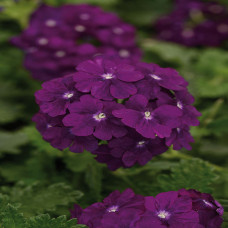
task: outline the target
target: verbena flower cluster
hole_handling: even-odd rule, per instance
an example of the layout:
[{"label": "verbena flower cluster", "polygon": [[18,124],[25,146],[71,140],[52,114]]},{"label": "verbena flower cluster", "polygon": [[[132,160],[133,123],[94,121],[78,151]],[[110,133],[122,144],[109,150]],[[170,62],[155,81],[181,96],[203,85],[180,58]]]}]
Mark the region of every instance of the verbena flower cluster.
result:
[{"label": "verbena flower cluster", "polygon": [[228,12],[226,7],[219,4],[215,2],[207,2],[199,0],[177,0],[173,11],[169,14],[163,17],[156,22],[155,26],[158,33],[158,38],[182,44],[188,46],[216,46],[220,45],[224,41],[228,39]]},{"label": "verbena flower cluster", "polygon": [[26,55],[24,63],[25,67],[29,70],[34,78],[38,80],[45,81],[66,75],[75,71],[75,66],[80,62],[90,58],[99,53],[110,55],[117,55],[124,59],[139,60],[141,57],[141,51],[137,48],[135,40],[135,27],[125,23],[113,13],[104,12],[101,8],[89,5],[83,4],[81,5],[65,5],[61,7],[54,7],[42,5],[32,14],[28,27],[20,36],[15,37],[11,40],[13,44],[24,50]]},{"label": "verbena flower cluster", "polygon": [[167,227],[172,228],[220,228],[223,221],[221,217],[223,214],[223,207],[209,194],[205,193],[201,193],[195,190],[188,190],[182,189],[178,191],[173,191],[161,193],[155,197],[151,196],[144,197],[140,195],[136,195],[130,188],[121,193],[118,190],[113,192],[101,202],[95,203],[84,209],[83,209],[77,204],[71,212],[71,218],[77,218],[80,224],[84,224],[91,228],[153,228],[163,228]]},{"label": "verbena flower cluster", "polygon": [[84,61],[77,66],[77,72],[71,75],[51,80],[42,84],[43,88],[35,93],[36,100],[40,108],[40,113],[36,114],[33,118],[44,139],[49,142],[52,146],[61,150],[68,147],[73,152],[79,153],[87,150],[98,156],[96,158],[99,162],[108,164],[109,169],[114,170],[120,167],[130,167],[137,163],[144,166],[154,156],[165,152],[172,144],[174,149],[178,150],[184,147],[189,150],[191,149],[190,143],[193,139],[189,132],[189,127],[199,125],[197,118],[200,114],[191,104],[195,101],[187,89],[188,83],[174,70],[170,68],[162,68],[155,64],[142,63],[132,64],[128,64],[117,58],[108,58],[104,56],[98,56],[90,60]]}]

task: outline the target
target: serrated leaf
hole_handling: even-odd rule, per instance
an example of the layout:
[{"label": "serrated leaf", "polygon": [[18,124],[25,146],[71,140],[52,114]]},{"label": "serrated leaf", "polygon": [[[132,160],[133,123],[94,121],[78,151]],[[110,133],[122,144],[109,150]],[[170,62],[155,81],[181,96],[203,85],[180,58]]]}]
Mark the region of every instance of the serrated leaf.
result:
[{"label": "serrated leaf", "polygon": [[53,184],[47,187],[42,184],[37,183],[26,187],[18,185],[13,188],[11,188],[10,193],[8,188],[4,188],[3,191],[9,194],[9,196],[12,202],[20,202],[21,204],[20,211],[24,213],[26,217],[27,216],[32,216],[41,213],[54,211],[57,207],[62,206],[68,208],[68,204],[74,203],[83,196],[82,192],[74,190],[70,186],[63,183],[59,183]]},{"label": "serrated leaf", "polygon": [[161,189],[161,191],[169,191],[174,190],[174,191],[178,190],[182,188],[191,189],[195,189],[199,191],[204,192],[211,193],[212,189],[211,184],[215,181],[218,176],[215,173],[212,167],[206,162],[196,158],[195,159],[187,160],[182,160],[179,165],[175,166],[176,167],[171,168],[171,173],[170,175],[166,174],[160,174],[158,177],[158,183]]},{"label": "serrated leaf", "polygon": [[77,225],[77,219],[72,219],[67,221],[67,220],[66,216],[61,216],[57,218],[52,218],[52,220],[48,214],[44,214],[34,217],[30,218],[28,222],[28,228],[65,228],[78,228],[87,227],[85,226]]},{"label": "serrated leaf", "polygon": [[10,204],[9,203],[5,209],[6,210],[2,213],[2,217],[1,222],[2,227],[7,228],[25,228],[26,222],[22,214],[17,212],[17,208],[16,208]]}]

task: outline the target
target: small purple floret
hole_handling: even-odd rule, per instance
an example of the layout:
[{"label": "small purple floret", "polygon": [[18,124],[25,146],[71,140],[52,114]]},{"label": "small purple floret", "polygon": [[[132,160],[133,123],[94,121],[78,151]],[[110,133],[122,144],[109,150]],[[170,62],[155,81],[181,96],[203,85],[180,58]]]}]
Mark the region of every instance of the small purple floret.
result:
[{"label": "small purple floret", "polygon": [[217,228],[221,227],[223,221],[221,217],[223,213],[217,212],[223,210],[222,206],[209,194],[197,192],[196,190],[188,190],[182,189],[178,191],[173,191],[161,193],[154,197],[150,196],[144,197],[139,195],[135,195],[131,189],[127,189],[122,194],[118,191],[115,191],[103,200],[103,202],[95,203],[83,210],[79,205],[75,205],[73,210],[71,210],[71,218],[77,218],[79,223],[96,228],[144,228],[169,228],[202,228],[206,227],[211,228]]}]

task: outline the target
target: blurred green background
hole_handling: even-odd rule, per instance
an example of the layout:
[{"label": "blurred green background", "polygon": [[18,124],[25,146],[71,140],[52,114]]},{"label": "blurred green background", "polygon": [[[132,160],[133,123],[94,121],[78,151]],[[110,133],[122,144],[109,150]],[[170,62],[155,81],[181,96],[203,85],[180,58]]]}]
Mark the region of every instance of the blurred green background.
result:
[{"label": "blurred green background", "polygon": [[[0,223],[5,228],[36,227],[85,227],[80,225],[76,226],[76,220],[68,221],[69,216],[69,210],[75,202],[84,207],[102,199],[115,189],[123,190],[130,187],[137,193],[145,195],[155,195],[162,191],[177,190],[181,188],[193,188],[203,192],[211,193],[225,208],[224,227],[228,227],[228,90],[228,57],[227,46],[215,48],[188,48],[173,43],[163,42],[153,39],[152,23],[158,18],[171,10],[174,2],[170,0],[44,0],[47,4],[57,6],[69,3],[89,3],[97,5],[108,11],[116,12],[123,20],[136,26],[138,30],[138,43],[144,52],[144,61],[157,63],[164,67],[172,67],[178,70],[189,83],[189,89],[196,99],[195,105],[202,114],[200,126],[190,129],[195,139],[192,151],[175,151],[171,149],[167,152],[155,158],[143,167],[136,166],[130,169],[119,169],[114,172],[108,171],[105,165],[98,164],[90,153],[76,154],[66,151],[59,151],[53,148],[43,140],[30,119],[38,110],[33,94],[41,86],[40,82],[35,81],[23,67],[23,52],[10,45],[8,41],[11,36],[19,34],[27,25],[30,13],[36,8],[40,1],[32,0],[22,0],[16,3],[12,0],[0,0],[0,6],[4,6],[4,11],[0,13],[0,171]],[[224,4],[228,4],[226,0],[221,0]]]}]

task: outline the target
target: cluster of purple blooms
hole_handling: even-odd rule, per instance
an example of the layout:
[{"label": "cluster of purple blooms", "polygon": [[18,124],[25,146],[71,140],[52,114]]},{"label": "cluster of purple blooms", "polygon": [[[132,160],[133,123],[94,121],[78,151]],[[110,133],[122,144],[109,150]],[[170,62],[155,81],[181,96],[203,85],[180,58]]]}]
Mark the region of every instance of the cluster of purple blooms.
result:
[{"label": "cluster of purple blooms", "polygon": [[209,194],[205,193],[201,193],[195,190],[188,190],[182,189],[178,191],[173,191],[161,193],[155,197],[151,196],[144,197],[140,195],[136,195],[130,188],[121,193],[118,190],[113,192],[101,202],[95,203],[84,209],[80,208],[80,205],[75,205],[73,210],[71,210],[71,218],[77,218],[80,224],[84,224],[91,228],[163,228],[167,227],[172,228],[220,228],[223,221],[221,217],[223,214],[223,207]]},{"label": "cluster of purple blooms", "polygon": [[61,77],[75,71],[75,66],[79,63],[92,57],[100,53],[105,54],[110,56],[117,55],[123,59],[129,59],[135,61],[141,59],[141,51],[137,48],[135,40],[135,28],[119,19],[115,14],[108,12],[104,12],[101,8],[94,6],[83,4],[81,5],[64,5],[61,7],[54,7],[42,5],[32,14],[28,27],[20,36],[12,38],[11,42],[25,52],[25,58],[24,65],[31,73],[33,78],[38,80],[45,81],[55,78]]},{"label": "cluster of purple blooms", "polygon": [[226,7],[221,5],[215,1],[208,2],[200,0],[176,0],[176,4],[175,4],[174,9],[170,14],[163,17],[158,20],[155,25],[158,35],[157,35],[159,39],[170,41],[182,44],[188,46],[218,46],[222,44],[225,40],[228,40],[228,11]]},{"label": "cluster of purple blooms", "polygon": [[45,140],[49,142],[52,146],[61,150],[69,147],[70,151],[78,153],[88,150],[97,156],[97,161],[108,164],[109,169],[114,170],[120,167],[130,167],[136,164],[144,165],[155,156],[164,152],[172,145],[174,149],[178,150],[184,147],[189,150],[191,149],[190,143],[193,139],[189,132],[189,127],[199,125],[197,118],[200,114],[192,105],[194,99],[187,89],[188,83],[174,70],[170,68],[162,68],[155,64],[142,63],[132,64],[127,63],[118,58],[108,58],[104,56],[97,56],[91,60],[86,60],[78,65],[76,73],[64,77],[51,80],[42,84],[42,89],[35,93],[36,100],[40,108],[40,112],[33,117],[38,129]]}]

